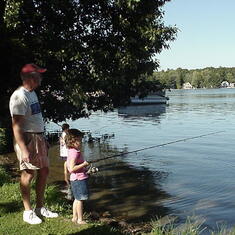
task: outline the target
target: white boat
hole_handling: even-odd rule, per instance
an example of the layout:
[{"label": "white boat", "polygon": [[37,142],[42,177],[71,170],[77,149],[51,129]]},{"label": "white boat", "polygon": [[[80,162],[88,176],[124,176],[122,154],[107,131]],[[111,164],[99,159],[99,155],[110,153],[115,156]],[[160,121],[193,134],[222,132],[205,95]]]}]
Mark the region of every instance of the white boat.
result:
[{"label": "white boat", "polygon": [[139,105],[156,104],[167,104],[169,99],[169,98],[165,96],[165,92],[164,91],[160,91],[158,92],[152,93],[147,96],[143,98],[139,98],[138,96],[132,97],[131,98],[131,105]]},{"label": "white boat", "polygon": [[166,112],[166,105],[164,104],[157,104],[159,105],[153,104],[144,105],[140,104],[141,105],[136,104],[135,105],[123,106],[118,108],[118,114],[127,117],[157,117]]}]

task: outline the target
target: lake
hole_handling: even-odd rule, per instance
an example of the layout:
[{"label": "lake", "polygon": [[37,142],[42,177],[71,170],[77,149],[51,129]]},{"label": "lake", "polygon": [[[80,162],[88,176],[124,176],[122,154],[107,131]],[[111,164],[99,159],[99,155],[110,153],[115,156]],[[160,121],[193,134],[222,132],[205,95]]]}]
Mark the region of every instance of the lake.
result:
[{"label": "lake", "polygon": [[[170,100],[168,105],[158,105],[138,106],[118,109],[108,113],[96,112],[88,119],[81,119],[69,122],[70,126],[91,132],[94,137],[102,140],[85,146],[84,154],[87,159],[102,158],[124,151],[129,152],[146,148],[148,149],[124,155],[120,157],[101,161],[97,165],[101,171],[90,179],[92,196],[90,204],[101,210],[108,211],[116,217],[124,218],[129,221],[146,221],[152,218],[168,215],[177,216],[179,221],[184,221],[189,216],[197,216],[204,220],[205,234],[212,229],[216,229],[220,225],[225,225],[229,228],[235,224],[235,144],[235,89],[198,89],[196,90],[174,90],[166,93]],[[166,145],[161,147],[154,146],[179,140],[198,136],[219,131],[225,131],[219,133]],[[64,173],[59,170],[60,163],[55,163],[56,167],[52,168],[52,177],[55,181],[59,175]],[[54,130],[59,128],[56,124],[51,123],[47,125],[47,129]],[[58,154],[58,146],[53,149],[53,155]],[[57,160],[52,156],[52,162]]]}]

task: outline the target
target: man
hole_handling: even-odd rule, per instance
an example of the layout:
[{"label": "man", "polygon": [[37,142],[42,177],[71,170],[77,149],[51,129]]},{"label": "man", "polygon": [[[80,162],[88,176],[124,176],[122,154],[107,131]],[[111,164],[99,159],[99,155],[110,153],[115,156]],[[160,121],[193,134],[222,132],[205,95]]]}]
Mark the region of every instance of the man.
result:
[{"label": "man", "polygon": [[[43,134],[44,130],[44,124],[38,98],[34,90],[41,85],[42,77],[42,73],[46,72],[46,69],[40,67],[34,64],[26,64],[21,71],[22,86],[15,90],[10,99],[10,103],[9,105],[12,118],[12,125],[14,136],[14,146],[20,166],[21,173],[20,186],[23,202],[25,210],[23,214],[23,220],[30,224],[39,224],[43,221],[41,219],[43,216],[49,218],[58,217],[58,213],[54,213],[43,207],[44,201],[44,194],[47,177],[49,172],[48,151],[48,144]],[[30,201],[30,184],[35,175],[37,171],[36,182],[36,206],[35,210],[32,209]]]}]

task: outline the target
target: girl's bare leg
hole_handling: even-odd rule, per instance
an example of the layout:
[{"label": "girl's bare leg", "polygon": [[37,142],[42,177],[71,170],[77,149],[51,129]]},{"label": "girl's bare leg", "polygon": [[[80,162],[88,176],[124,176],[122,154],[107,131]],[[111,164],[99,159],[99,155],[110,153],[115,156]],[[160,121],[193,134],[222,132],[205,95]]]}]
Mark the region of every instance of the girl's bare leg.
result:
[{"label": "girl's bare leg", "polygon": [[77,211],[77,200],[75,199],[73,203],[73,215],[72,222],[77,222],[78,218]]},{"label": "girl's bare leg", "polygon": [[86,224],[85,220],[84,222],[83,219],[83,201],[77,201],[77,223],[80,224]]}]

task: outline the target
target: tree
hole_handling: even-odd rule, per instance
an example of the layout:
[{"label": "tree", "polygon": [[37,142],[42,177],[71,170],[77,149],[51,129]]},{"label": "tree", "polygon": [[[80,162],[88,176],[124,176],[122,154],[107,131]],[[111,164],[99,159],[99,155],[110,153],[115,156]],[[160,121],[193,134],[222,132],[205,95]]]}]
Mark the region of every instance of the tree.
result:
[{"label": "tree", "polygon": [[180,88],[183,83],[187,82],[191,83],[192,86],[196,88],[219,88],[222,82],[223,81],[227,81],[231,83],[235,81],[235,68],[229,68],[221,67],[217,68],[209,67],[208,68],[200,69],[196,69],[190,70],[178,68],[177,70],[169,70],[165,71],[157,72],[154,73],[154,77],[160,81],[163,85],[169,88]]},{"label": "tree", "polygon": [[226,75],[225,80],[227,80],[229,82],[234,82],[234,77],[232,73],[228,72]]},{"label": "tree", "polygon": [[197,70],[194,70],[194,71],[190,73],[189,78],[190,76],[190,81],[191,85],[195,88],[199,88],[203,86],[201,84],[203,79],[202,78],[201,71]]},{"label": "tree", "polygon": [[[89,115],[90,111],[101,109],[105,111],[117,106],[128,103],[130,96],[141,93],[143,89],[146,94],[147,78],[158,67],[158,62],[154,59],[154,55],[169,47],[169,42],[175,39],[177,28],[165,26],[163,22],[163,12],[162,7],[168,0],[125,0],[107,1],[93,0],[89,1],[83,0],[69,0],[65,1],[55,0],[4,0],[0,10],[0,26],[2,38],[1,47],[1,63],[2,71],[7,75],[2,82],[0,90],[2,97],[0,105],[0,113],[9,116],[8,105],[9,98],[14,89],[20,84],[19,71],[23,64],[30,62],[34,62],[48,69],[41,90],[37,92],[41,98],[44,116],[47,120],[62,121],[67,118],[76,119],[83,116]],[[4,125],[3,119],[1,114],[1,121],[0,125]]]}]

